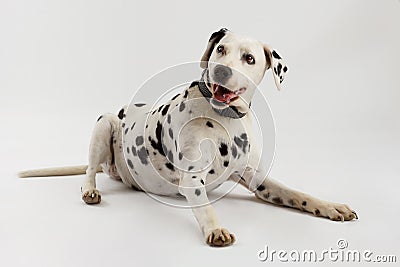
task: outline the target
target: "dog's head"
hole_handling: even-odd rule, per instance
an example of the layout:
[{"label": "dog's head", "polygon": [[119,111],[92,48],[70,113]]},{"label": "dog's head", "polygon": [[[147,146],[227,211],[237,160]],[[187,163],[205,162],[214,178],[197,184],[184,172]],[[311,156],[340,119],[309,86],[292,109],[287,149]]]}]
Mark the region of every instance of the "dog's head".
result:
[{"label": "dog's head", "polygon": [[208,80],[214,101],[218,101],[218,107],[235,106],[240,112],[247,112],[251,100],[257,87],[262,80],[266,71],[271,67],[277,89],[280,90],[285,74],[289,68],[284,64],[280,55],[268,46],[256,40],[233,33],[224,28],[211,35],[206,49],[201,59],[201,67],[208,70],[208,77],[204,77]]}]

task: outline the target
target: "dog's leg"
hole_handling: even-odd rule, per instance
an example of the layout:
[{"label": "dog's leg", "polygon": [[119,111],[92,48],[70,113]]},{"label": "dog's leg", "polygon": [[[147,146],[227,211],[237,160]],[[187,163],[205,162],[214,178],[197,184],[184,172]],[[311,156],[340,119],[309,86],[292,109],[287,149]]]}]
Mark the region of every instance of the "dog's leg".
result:
[{"label": "dog's leg", "polygon": [[[307,194],[291,189],[280,183],[268,177],[254,190],[256,197],[264,201],[293,208],[312,213],[316,216],[325,217],[335,221],[345,221],[356,219],[358,219],[357,215],[348,205],[330,202],[318,199]],[[244,173],[242,176],[238,175],[232,175],[231,178],[237,181],[247,188],[248,188],[252,178]]]},{"label": "dog's leg", "polygon": [[96,188],[96,183],[95,179],[96,173],[100,164],[107,162],[112,160],[112,143],[115,137],[115,134],[118,130],[119,121],[117,116],[113,114],[106,114],[101,116],[95,126],[92,136],[89,149],[89,158],[88,167],[86,171],[86,177],[84,182],[81,188],[83,201],[88,204],[98,204],[101,200],[101,196],[99,192]]},{"label": "dog's leg", "polygon": [[220,226],[213,208],[210,204],[204,184],[204,180],[207,174],[189,173],[185,173],[180,182],[179,189],[180,193],[185,196],[199,224],[207,244],[211,246],[227,246],[233,244],[235,241],[235,237],[227,230],[221,227]]}]

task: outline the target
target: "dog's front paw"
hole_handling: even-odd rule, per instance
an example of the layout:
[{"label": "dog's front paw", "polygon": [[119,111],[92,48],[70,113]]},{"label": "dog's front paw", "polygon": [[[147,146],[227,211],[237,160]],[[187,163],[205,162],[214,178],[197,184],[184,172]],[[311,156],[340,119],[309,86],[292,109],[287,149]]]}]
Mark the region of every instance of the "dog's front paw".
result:
[{"label": "dog's front paw", "polygon": [[348,205],[344,204],[331,203],[327,203],[317,208],[313,211],[314,215],[329,218],[330,220],[337,221],[349,221],[354,219],[358,219],[356,212],[351,209]]},{"label": "dog's front paw", "polygon": [[99,191],[95,189],[91,189],[93,190],[88,190],[83,193],[82,196],[82,200],[87,204],[97,204],[101,202],[101,196]]},{"label": "dog's front paw", "polygon": [[223,228],[218,228],[216,229],[215,229],[207,236],[206,241],[208,245],[213,246],[223,247],[224,246],[228,246],[234,243],[235,241],[235,236],[232,234],[227,230]]}]

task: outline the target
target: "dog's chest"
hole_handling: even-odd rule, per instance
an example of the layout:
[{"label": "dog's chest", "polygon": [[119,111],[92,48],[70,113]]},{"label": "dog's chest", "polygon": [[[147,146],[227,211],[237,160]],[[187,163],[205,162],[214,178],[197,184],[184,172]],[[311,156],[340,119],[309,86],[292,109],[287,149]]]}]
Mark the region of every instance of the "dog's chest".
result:
[{"label": "dog's chest", "polygon": [[234,171],[243,172],[248,160],[250,146],[247,125],[243,120],[236,120],[219,116],[212,110],[208,108],[207,102],[203,99],[191,99],[186,91],[153,111],[147,105],[139,106],[133,105],[129,107],[124,120],[123,139],[123,149],[126,162],[135,181],[144,189],[153,193],[171,195],[178,193],[177,187],[182,176],[189,173],[191,175],[195,173],[204,175],[207,190],[212,190],[228,178]]}]

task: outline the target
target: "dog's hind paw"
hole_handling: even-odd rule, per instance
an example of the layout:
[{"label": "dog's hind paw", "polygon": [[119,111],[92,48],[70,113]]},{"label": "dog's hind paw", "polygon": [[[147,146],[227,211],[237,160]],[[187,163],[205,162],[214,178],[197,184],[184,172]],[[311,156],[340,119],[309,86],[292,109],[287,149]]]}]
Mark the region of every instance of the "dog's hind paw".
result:
[{"label": "dog's hind paw", "polygon": [[85,191],[82,195],[82,200],[87,204],[97,204],[101,202],[101,196],[99,191],[95,189],[91,190],[89,190]]},{"label": "dog's hind paw", "polygon": [[215,246],[219,247],[228,246],[234,243],[235,241],[235,236],[232,234],[227,230],[223,228],[218,228],[216,229],[215,229],[210,233],[206,239],[207,244],[211,246]]}]

